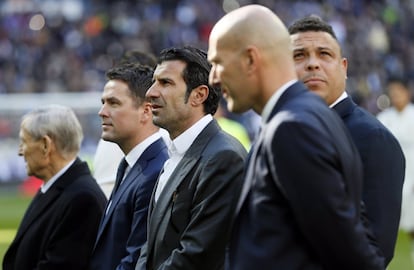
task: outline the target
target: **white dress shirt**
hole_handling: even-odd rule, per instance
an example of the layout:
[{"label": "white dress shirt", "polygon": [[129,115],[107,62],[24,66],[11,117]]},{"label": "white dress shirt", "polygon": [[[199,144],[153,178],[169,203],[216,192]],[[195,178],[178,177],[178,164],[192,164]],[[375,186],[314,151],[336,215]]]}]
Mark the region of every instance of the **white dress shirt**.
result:
[{"label": "white dress shirt", "polygon": [[74,162],[76,160],[74,159],[71,161],[57,173],[48,181],[41,185],[41,191],[43,194],[47,192],[50,188],[57,180],[60,176],[64,174]]},{"label": "white dress shirt", "polygon": [[166,184],[167,184],[168,180],[186,152],[190,147],[196,138],[202,131],[213,119],[212,115],[207,114],[192,126],[176,138],[171,142],[168,149],[170,157],[164,164],[163,171],[159,178],[154,198],[156,203]]}]

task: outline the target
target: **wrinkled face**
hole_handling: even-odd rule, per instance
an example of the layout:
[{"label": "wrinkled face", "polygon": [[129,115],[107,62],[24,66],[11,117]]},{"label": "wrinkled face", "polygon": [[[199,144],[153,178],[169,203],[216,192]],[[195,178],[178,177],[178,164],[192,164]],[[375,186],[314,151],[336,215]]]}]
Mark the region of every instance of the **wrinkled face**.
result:
[{"label": "wrinkled face", "polygon": [[144,106],[138,106],[136,100],[131,94],[127,84],[120,80],[109,80],[104,87],[104,90],[101,97],[102,105],[99,114],[102,120],[102,139],[116,143],[122,148],[124,146],[134,144],[133,141],[140,129],[139,123],[140,121],[140,116]]},{"label": "wrinkled face", "polygon": [[47,165],[47,161],[45,160],[45,156],[43,155],[44,151],[44,144],[42,140],[34,140],[24,128],[22,125],[19,133],[19,137],[20,141],[19,148],[18,152],[19,156],[23,156],[26,163],[27,176],[35,176],[41,179],[44,179],[42,172],[46,169]]},{"label": "wrinkled face", "polygon": [[152,107],[153,123],[158,126],[166,129],[171,134],[179,134],[187,128],[188,119],[190,119],[192,115],[192,110],[188,100],[186,100],[186,92],[187,86],[182,75],[186,66],[185,62],[178,60],[172,60],[170,61],[165,61],[157,65],[154,73],[152,86],[147,91],[146,96],[150,101]]},{"label": "wrinkled face", "polygon": [[248,80],[248,76],[244,73],[244,69],[242,63],[242,54],[238,51],[227,48],[224,42],[218,41],[215,35],[211,35],[209,40],[208,59],[212,66],[209,76],[209,85],[221,87],[223,95],[227,102],[227,107],[229,111],[237,113],[245,112],[253,107],[253,100],[249,91],[255,91],[254,87],[249,87]]},{"label": "wrinkled face", "polygon": [[338,43],[329,33],[310,31],[298,33],[291,35],[294,50],[293,55],[296,71],[299,79],[305,83],[309,89],[322,97],[328,105],[332,104],[345,90],[346,84],[347,60],[341,56],[340,48]]}]

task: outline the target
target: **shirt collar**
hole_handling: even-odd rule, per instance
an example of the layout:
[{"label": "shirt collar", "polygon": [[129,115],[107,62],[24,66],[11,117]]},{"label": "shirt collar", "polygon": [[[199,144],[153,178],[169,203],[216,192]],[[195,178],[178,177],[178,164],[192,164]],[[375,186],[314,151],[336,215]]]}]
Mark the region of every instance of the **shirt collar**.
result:
[{"label": "shirt collar", "polygon": [[276,104],[282,94],[292,85],[296,82],[298,81],[296,80],[291,80],[283,85],[276,91],[273,94],[266,104],[262,112],[262,124],[266,122],[272,111],[272,110]]},{"label": "shirt collar", "polygon": [[50,188],[58,179],[58,178],[66,172],[73,163],[74,163],[75,159],[73,159],[57,173],[51,178],[41,186],[41,191],[42,193],[46,193]]},{"label": "shirt collar", "polygon": [[161,138],[161,133],[157,132],[148,137],[143,141],[135,146],[125,157],[126,160],[128,164],[128,167],[132,168],[136,162],[140,157],[145,150],[149,146],[157,140]]},{"label": "shirt collar", "polygon": [[169,151],[171,155],[178,155],[182,156],[190,147],[196,138],[202,131],[213,119],[212,115],[211,114],[207,114],[188,129],[181,134],[173,140],[169,146]]},{"label": "shirt collar", "polygon": [[332,108],[337,104],[348,97],[348,95],[345,90],[341,95],[341,96],[338,97],[338,99],[328,106],[331,108]]}]

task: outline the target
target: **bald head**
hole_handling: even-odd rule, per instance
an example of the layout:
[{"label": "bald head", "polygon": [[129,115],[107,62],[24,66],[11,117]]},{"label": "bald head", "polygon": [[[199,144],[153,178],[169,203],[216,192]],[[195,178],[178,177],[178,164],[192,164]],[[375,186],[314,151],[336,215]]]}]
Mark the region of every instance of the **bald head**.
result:
[{"label": "bald head", "polygon": [[229,13],[219,20],[212,30],[210,37],[216,39],[231,50],[245,48],[248,46],[255,46],[263,52],[272,55],[282,52],[283,55],[292,50],[290,48],[291,44],[289,34],[284,24],[271,10],[263,6],[257,5],[248,5],[235,10]]},{"label": "bald head", "polygon": [[[210,84],[221,85],[225,99],[228,95],[227,101],[230,111],[244,111],[251,105],[255,111],[259,113],[275,90],[287,82],[297,78],[294,66],[290,36],[285,25],[270,9],[259,5],[248,5],[232,11],[227,14],[218,21],[213,28],[209,40],[208,58],[213,66],[210,75]],[[240,91],[246,98],[245,103],[235,91]],[[233,77],[232,70],[237,72]],[[253,104],[248,104],[249,99]]]}]

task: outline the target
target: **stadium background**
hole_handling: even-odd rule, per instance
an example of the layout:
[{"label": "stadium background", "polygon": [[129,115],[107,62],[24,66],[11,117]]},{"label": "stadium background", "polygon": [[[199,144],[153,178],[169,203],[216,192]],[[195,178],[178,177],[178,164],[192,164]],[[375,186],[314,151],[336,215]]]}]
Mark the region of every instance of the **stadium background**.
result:
[{"label": "stadium background", "polygon": [[[17,156],[18,132],[21,114],[41,104],[60,103],[73,107],[81,120],[85,135],[81,155],[84,159],[91,160],[100,134],[100,121],[97,115],[100,104],[100,93],[105,82],[104,73],[125,51],[135,49],[156,54],[164,48],[176,45],[191,44],[207,50],[208,34],[214,23],[227,11],[239,6],[253,3],[265,5],[275,11],[288,26],[295,19],[311,14],[317,14],[332,24],[349,62],[347,90],[359,104],[375,114],[388,105],[384,87],[386,80],[391,76],[399,76],[411,80],[414,75],[414,15],[414,0],[365,0],[287,1],[265,0],[259,1],[213,0],[141,0],[137,1],[59,0],[0,0],[0,256],[2,257],[1,245],[13,236],[13,228],[17,225],[28,202],[27,198],[20,198],[19,185],[27,178],[22,158]],[[397,255],[398,263],[407,259],[408,249],[404,234],[401,234],[400,246]],[[403,263],[391,269],[409,270],[409,265]],[[12,231],[6,237],[5,228]],[[244,123],[242,118],[236,118]]]}]

